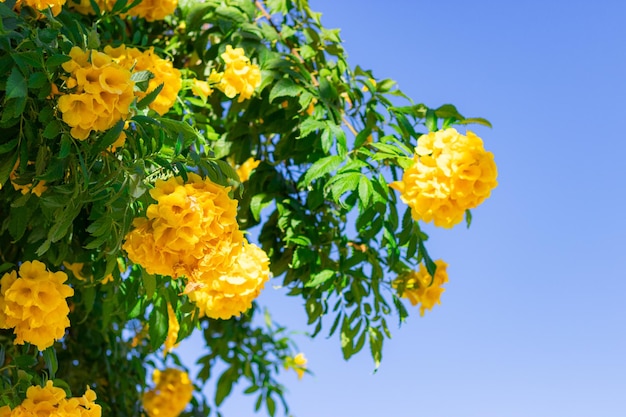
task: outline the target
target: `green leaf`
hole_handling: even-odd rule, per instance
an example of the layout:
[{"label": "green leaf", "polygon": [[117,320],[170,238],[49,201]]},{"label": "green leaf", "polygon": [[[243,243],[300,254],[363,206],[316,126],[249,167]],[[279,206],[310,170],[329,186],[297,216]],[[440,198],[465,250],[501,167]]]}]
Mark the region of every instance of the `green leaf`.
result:
[{"label": "green leaf", "polygon": [[217,383],[217,387],[215,397],[215,403],[217,406],[221,405],[224,400],[231,392],[234,380],[233,375],[234,373],[236,377],[236,370],[232,367],[224,372],[220,377]]},{"label": "green leaf", "polygon": [[56,120],[54,120],[49,123],[46,126],[43,132],[42,131],[42,136],[47,139],[53,139],[57,137],[60,132],[62,128],[62,126],[60,122]]},{"label": "green leaf", "polygon": [[164,87],[163,83],[159,85],[154,89],[148,93],[142,99],[137,102],[137,108],[141,110],[149,106],[156,98],[160,93]]},{"label": "green leaf", "polygon": [[13,68],[6,82],[6,92],[5,101],[11,98],[22,98],[27,96],[27,83],[25,78],[19,70],[18,67],[13,67]]},{"label": "green leaf", "polygon": [[300,86],[288,78],[282,78],[274,85],[270,93],[269,97],[269,101],[273,103],[276,98],[285,97],[295,97],[303,91],[303,87]]},{"label": "green leaf", "polygon": [[180,133],[185,140],[193,141],[197,139],[201,139],[199,134],[189,123],[182,121],[172,119],[168,118],[157,118],[158,122],[169,131],[176,134]]},{"label": "green leaf", "polygon": [[154,305],[149,317],[149,326],[150,346],[155,350],[162,346],[166,339],[168,330],[168,321],[167,302],[161,297],[157,297]]},{"label": "green leaf", "polygon": [[487,120],[483,118],[479,118],[478,117],[474,118],[467,118],[457,122],[459,124],[465,125],[470,124],[477,124],[485,126],[491,128],[493,127],[491,123]]},{"label": "green leaf", "polygon": [[336,271],[328,269],[325,269],[318,273],[313,275],[311,280],[305,284],[305,287],[316,287],[324,283],[336,275]]},{"label": "green leaf", "polygon": [[333,155],[331,156],[325,157],[318,160],[314,163],[310,167],[299,182],[300,185],[308,186],[312,181],[325,175],[335,170],[339,167],[344,160],[344,158],[338,155]]},{"label": "green leaf", "polygon": [[143,268],[142,270],[142,280],[143,286],[146,292],[146,295],[149,300],[153,298],[156,290],[156,278],[154,275],[147,273]]},{"label": "green leaf", "polygon": [[472,214],[469,208],[465,211],[465,215],[466,225],[469,230],[472,220]]},{"label": "green leaf", "polygon": [[46,62],[46,67],[51,71],[63,63],[70,61],[72,58],[69,56],[61,54],[53,54]]},{"label": "green leaf", "polygon": [[366,176],[362,176],[359,181],[358,192],[360,201],[364,207],[369,205],[373,192],[373,188],[370,180]]},{"label": "green leaf", "polygon": [[43,356],[45,364],[49,374],[48,377],[53,380],[58,369],[58,362],[55,349],[52,345],[43,351]]},{"label": "green leaf", "polygon": [[104,150],[114,143],[118,139],[124,128],[125,122],[124,120],[119,120],[116,124],[105,133],[96,143],[93,149],[93,153],[98,153]]},{"label": "green leaf", "polygon": [[260,221],[260,214],[263,209],[269,205],[270,205],[273,200],[272,197],[265,193],[261,193],[253,196],[250,201],[250,209],[253,216],[256,221]]}]

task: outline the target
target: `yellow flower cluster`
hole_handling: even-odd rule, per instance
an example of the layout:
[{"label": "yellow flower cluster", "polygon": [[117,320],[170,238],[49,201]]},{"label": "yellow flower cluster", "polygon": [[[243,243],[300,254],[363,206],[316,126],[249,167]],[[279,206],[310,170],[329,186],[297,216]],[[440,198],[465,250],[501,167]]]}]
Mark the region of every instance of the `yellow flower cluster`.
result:
[{"label": "yellow flower cluster", "polygon": [[147,218],[138,218],[133,221],[134,228],[126,237],[123,247],[132,261],[142,266],[148,273],[172,276],[176,278],[184,276],[189,279],[188,291],[191,299],[196,299],[202,313],[210,317],[228,318],[247,310],[269,276],[269,261],[262,250],[246,242],[236,220],[237,202],[228,195],[229,188],[218,185],[193,173],[189,173],[187,183],[180,177],[173,177],[166,180],[159,180],[149,194],[158,202],[149,206],[146,212]]},{"label": "yellow flower cluster", "polygon": [[221,56],[225,64],[225,69],[217,86],[227,97],[232,98],[239,94],[238,102],[241,102],[251,97],[255,90],[261,83],[261,72],[259,68],[256,64],[250,64],[250,60],[244,54],[243,48],[234,48],[230,45],[226,45],[226,51]]},{"label": "yellow flower cluster", "polygon": [[[189,299],[197,304],[201,314],[213,318],[227,319],[244,312],[250,308],[254,299],[258,296],[264,284],[269,278],[269,260],[265,252],[254,244],[244,242],[243,251],[235,258],[230,270],[222,275],[207,279],[202,275],[199,282],[189,294]],[[210,274],[214,275],[211,270]]]},{"label": "yellow flower cluster", "polygon": [[177,417],[185,408],[192,398],[193,390],[193,386],[186,372],[171,368],[169,368],[164,371],[155,370],[153,374],[153,380],[156,385],[154,389],[145,393],[143,397],[143,406],[149,417]]},{"label": "yellow flower cluster", "polygon": [[63,68],[71,75],[66,82],[67,88],[74,89],[73,93],[61,95],[58,100],[58,107],[63,115],[63,121],[71,127],[71,134],[75,139],[83,140],[87,138],[92,131],[104,131],[110,128],[121,119],[127,118],[129,111],[129,107],[134,98],[134,83],[131,79],[131,72],[114,61],[112,57],[104,53],[93,50],[83,50],[78,47],[73,47],[70,52],[71,60],[62,64]]},{"label": "yellow flower cluster", "polygon": [[135,16],[144,18],[148,21],[162,20],[169,15],[173,14],[178,4],[178,0],[142,0],[142,2],[128,11],[129,16]]},{"label": "yellow flower cluster", "polygon": [[95,403],[96,395],[88,386],[85,393],[82,397],[75,397],[67,398],[64,390],[53,386],[53,382],[49,380],[44,387],[36,386],[29,387],[26,394],[26,398],[22,403],[12,410],[7,406],[0,408],[0,417],[26,417],[30,416],[81,417],[101,417],[102,412],[101,406]]},{"label": "yellow flower cluster", "polygon": [[166,180],[157,180],[155,187],[150,193],[157,203],[149,206],[146,213],[148,217],[135,219],[134,223],[135,229],[128,234],[123,247],[133,262],[142,265],[147,272],[153,274],[168,275],[176,278],[183,276],[193,279],[204,263],[210,263],[213,268],[221,267],[221,271],[228,270],[231,254],[243,241],[243,234],[239,231],[236,219],[237,209],[237,202],[228,195],[229,189],[203,179],[198,174],[190,173],[186,184],[181,177],[172,177]]},{"label": "yellow flower cluster", "polygon": [[[146,92],[136,91],[135,94],[140,100],[163,83],[163,88],[149,107],[161,115],[165,114],[174,104],[182,85],[181,74],[179,70],[173,67],[172,62],[161,58],[155,53],[153,47],[143,52],[136,48],[128,47],[122,45],[116,48],[108,46],[104,48],[104,52],[111,57],[124,68],[137,72],[146,70],[151,72],[154,76],[149,82]],[[144,3],[151,3],[144,0],[140,5]]]},{"label": "yellow flower cluster", "polygon": [[63,272],[49,272],[44,264],[39,261],[26,261],[19,267],[19,275],[14,271],[4,274],[0,281],[0,328],[13,328],[16,336],[15,344],[22,344],[26,342],[36,345],[38,349],[42,351],[64,336],[65,330],[70,324],[68,317],[69,309],[66,298],[72,296],[74,292],[72,288],[63,284],[67,279],[67,275]]},{"label": "yellow flower cluster", "polygon": [[[27,6],[38,11],[42,11],[50,8],[51,12],[53,16],[57,16],[61,11],[63,6],[66,2],[66,0],[17,0],[15,5],[15,9],[18,10],[23,6]],[[0,2],[5,2],[5,0],[0,0]]]},{"label": "yellow flower cluster", "polygon": [[441,286],[448,281],[447,263],[438,259],[435,263],[437,267],[434,279],[430,275],[422,263],[418,271],[414,271],[404,277],[400,277],[393,282],[393,286],[401,291],[401,297],[409,299],[413,306],[420,304],[420,315],[423,316],[426,309],[431,310],[435,304],[440,304],[440,296],[446,290]]},{"label": "yellow flower cluster", "polygon": [[411,207],[413,219],[433,222],[436,226],[450,228],[462,221],[465,211],[476,207],[486,199],[497,185],[497,170],[492,153],[484,150],[482,139],[468,130],[466,137],[452,128],[430,133],[419,138],[414,157],[414,164],[404,172],[402,180],[390,184],[391,187],[401,192],[401,199]]},{"label": "yellow flower cluster", "polygon": [[303,353],[299,353],[294,357],[286,357],[284,365],[285,369],[289,370],[290,369],[294,369],[298,376],[298,379],[302,379],[307,368],[307,359]]}]

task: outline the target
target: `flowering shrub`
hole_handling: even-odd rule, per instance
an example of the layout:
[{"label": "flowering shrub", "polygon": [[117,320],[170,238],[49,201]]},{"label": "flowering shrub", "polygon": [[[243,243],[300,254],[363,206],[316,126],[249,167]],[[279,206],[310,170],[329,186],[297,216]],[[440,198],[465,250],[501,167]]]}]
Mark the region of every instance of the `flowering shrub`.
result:
[{"label": "flowering shrub", "polygon": [[[422,222],[452,228],[488,197],[497,183],[494,159],[474,133],[461,134],[452,126],[474,123],[490,126],[485,119],[464,117],[452,104],[433,108],[407,100],[392,80],[376,77],[372,71],[349,66],[337,31],[326,29],[305,0],[266,1],[84,0],[0,0],[0,292],[0,417],[30,415],[100,416],[101,408],[108,415],[178,416],[188,406],[190,415],[219,415],[219,407],[238,382],[247,381],[246,394],[257,396],[256,405],[274,416],[277,403],[285,406],[284,389],[275,376],[282,368],[293,369],[302,378],[308,364],[285,328],[272,320],[270,305],[261,321],[257,299],[264,286],[300,299],[314,333],[341,334],[341,352],[346,360],[367,346],[377,367],[381,362],[384,340],[390,336],[389,317],[408,318],[401,297],[420,307],[420,314],[437,304],[447,278],[445,263],[431,261]],[[212,398],[191,395],[194,387],[174,346],[197,330],[204,340],[197,381],[217,381]],[[182,369],[154,373],[154,388],[148,389],[148,369],[165,369],[173,362]],[[82,398],[67,397],[90,387]]]},{"label": "flowering shrub", "polygon": [[171,368],[169,368],[162,372],[157,369],[153,374],[153,381],[156,385],[153,389],[145,393],[143,397],[143,406],[147,413],[151,417],[177,417],[185,408],[191,399],[193,391],[193,386],[186,372]]},{"label": "flowering shrub", "polygon": [[411,207],[413,219],[433,222],[437,226],[450,228],[461,222],[466,211],[476,207],[486,199],[497,185],[497,171],[492,153],[484,150],[482,140],[472,132],[467,132],[467,136],[460,134],[453,127],[445,130],[430,133],[421,137],[416,148],[412,166],[404,172],[402,181],[392,183],[391,186],[401,192],[401,199]]},{"label": "flowering shrub", "polygon": [[1,301],[0,328],[13,328],[16,338],[14,343],[19,344],[26,342],[36,345],[39,350],[43,350],[64,336],[65,330],[70,324],[68,317],[69,309],[65,298],[70,297],[75,292],[68,286],[63,284],[67,279],[67,275],[63,272],[49,272],[44,263],[37,261],[27,261],[20,266],[18,274],[14,271],[4,274],[0,280]]}]

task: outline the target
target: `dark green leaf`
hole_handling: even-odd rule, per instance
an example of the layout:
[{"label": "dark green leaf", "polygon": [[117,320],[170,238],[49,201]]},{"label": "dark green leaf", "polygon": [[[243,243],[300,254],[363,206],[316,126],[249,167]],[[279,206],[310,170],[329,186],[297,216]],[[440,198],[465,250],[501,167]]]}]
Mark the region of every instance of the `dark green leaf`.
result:
[{"label": "dark green leaf", "polygon": [[6,92],[5,101],[11,98],[23,98],[27,96],[27,83],[25,78],[19,70],[18,67],[13,67],[13,68],[6,82]]},{"label": "dark green leaf", "polygon": [[294,97],[302,92],[303,88],[290,79],[288,78],[282,78],[274,85],[270,93],[269,98],[270,102],[274,102],[275,98],[286,97]]}]

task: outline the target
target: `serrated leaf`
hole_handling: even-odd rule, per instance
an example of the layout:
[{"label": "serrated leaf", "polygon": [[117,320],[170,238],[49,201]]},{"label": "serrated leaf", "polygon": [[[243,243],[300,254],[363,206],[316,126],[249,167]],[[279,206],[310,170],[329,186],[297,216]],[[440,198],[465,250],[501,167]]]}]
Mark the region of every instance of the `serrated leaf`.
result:
[{"label": "serrated leaf", "polygon": [[273,103],[276,98],[283,97],[295,97],[302,92],[303,88],[288,78],[282,78],[273,86],[269,96],[269,101]]},{"label": "serrated leaf", "polygon": [[311,166],[306,172],[303,177],[299,182],[302,185],[309,185],[312,181],[325,175],[337,169],[341,164],[344,160],[344,158],[340,156],[336,155],[325,157],[318,160],[314,163]]},{"label": "serrated leaf", "polygon": [[13,68],[6,82],[6,92],[5,101],[11,98],[23,98],[27,96],[27,82],[25,78],[19,70],[18,67],[13,67]]}]

